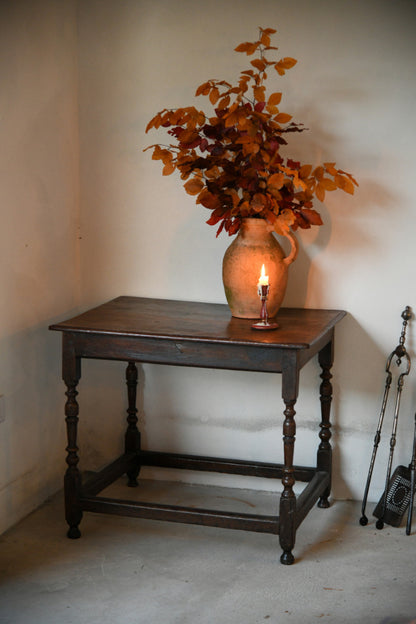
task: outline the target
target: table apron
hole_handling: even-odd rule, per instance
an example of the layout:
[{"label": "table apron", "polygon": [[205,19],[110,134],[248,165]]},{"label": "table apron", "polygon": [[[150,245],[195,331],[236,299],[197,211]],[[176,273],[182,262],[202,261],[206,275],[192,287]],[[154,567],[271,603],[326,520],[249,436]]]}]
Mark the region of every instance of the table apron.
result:
[{"label": "table apron", "polygon": [[73,358],[111,359],[115,360],[205,368],[281,373],[288,355],[292,361],[299,361],[301,352],[303,362],[308,361],[317,351],[308,349],[309,358],[303,350],[297,349],[286,349],[243,344],[213,343],[204,341],[178,340],[167,340],[166,338],[126,337],[98,334],[85,334],[64,332],[63,337],[63,358],[65,367],[65,360]]}]

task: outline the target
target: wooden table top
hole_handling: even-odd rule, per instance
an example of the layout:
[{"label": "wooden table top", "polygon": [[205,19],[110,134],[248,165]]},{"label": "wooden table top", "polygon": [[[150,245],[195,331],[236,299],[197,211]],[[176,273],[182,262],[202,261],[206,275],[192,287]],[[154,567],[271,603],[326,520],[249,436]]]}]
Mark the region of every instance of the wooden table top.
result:
[{"label": "wooden table top", "polygon": [[121,296],[68,320],[50,326],[50,330],[92,334],[124,336],[150,337],[171,340],[259,345],[272,347],[304,349],[308,348],[330,330],[345,316],[346,312],[339,310],[281,308],[276,317],[279,329],[267,331],[251,329],[253,320],[232,318],[228,305],[222,304],[205,303],[125,296]]}]

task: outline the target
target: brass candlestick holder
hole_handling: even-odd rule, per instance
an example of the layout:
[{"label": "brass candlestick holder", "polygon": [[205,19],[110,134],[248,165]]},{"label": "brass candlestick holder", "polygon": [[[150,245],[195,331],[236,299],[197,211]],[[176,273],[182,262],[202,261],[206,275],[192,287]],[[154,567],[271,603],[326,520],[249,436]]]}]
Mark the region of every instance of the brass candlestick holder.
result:
[{"label": "brass candlestick holder", "polygon": [[258,284],[258,294],[261,300],[261,306],[260,321],[253,323],[251,327],[258,330],[270,330],[278,328],[278,324],[275,322],[269,322],[268,318],[267,305],[267,300],[269,292],[270,285],[262,285]]}]

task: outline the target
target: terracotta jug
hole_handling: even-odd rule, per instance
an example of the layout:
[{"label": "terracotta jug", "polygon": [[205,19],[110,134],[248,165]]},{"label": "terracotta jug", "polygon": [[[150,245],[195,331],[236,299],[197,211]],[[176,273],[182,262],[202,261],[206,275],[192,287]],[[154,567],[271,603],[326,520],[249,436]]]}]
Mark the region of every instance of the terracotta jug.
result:
[{"label": "terracotta jug", "polygon": [[257,287],[263,263],[265,267],[265,272],[269,277],[269,294],[267,304],[268,314],[271,318],[276,315],[281,305],[286,291],[288,276],[288,267],[296,258],[298,250],[297,239],[290,233],[286,234],[291,244],[291,249],[289,254],[286,258],[284,252],[273,233],[273,228],[264,219],[245,218],[236,237],[226,251],[223,260],[223,281],[226,298],[233,317],[253,319],[260,317],[261,305]]}]

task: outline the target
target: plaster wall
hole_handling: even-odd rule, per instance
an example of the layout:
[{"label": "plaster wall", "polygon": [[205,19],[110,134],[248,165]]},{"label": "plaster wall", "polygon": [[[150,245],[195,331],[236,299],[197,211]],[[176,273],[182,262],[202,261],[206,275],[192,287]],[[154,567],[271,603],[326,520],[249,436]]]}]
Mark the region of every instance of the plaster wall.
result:
[{"label": "plaster wall", "polygon": [[[230,241],[224,234],[216,240],[214,229],[204,223],[209,214],[184,192],[178,176],[162,177],[160,165],[142,148],[167,139],[161,132],[143,133],[149,119],[162,108],[191,105],[206,107],[205,98],[193,98],[197,86],[210,77],[232,81],[250,64],[246,56],[232,51],[238,43],[256,39],[258,25],[277,28],[278,55],[298,58],[298,64],[282,78],[271,77],[270,89],[284,91],[281,107],[310,130],[293,139],[290,155],[313,164],[335,160],[339,166],[355,174],[361,186],[355,196],[333,193],[319,207],[325,226],[300,232],[300,256],[292,267],[285,305],[345,309],[349,315],[337,329],[334,374],[333,434],[335,471],[334,495],[339,498],[362,498],[384,384],[385,358],[397,344],[402,324],[401,313],[407,304],[416,308],[414,246],[416,218],[413,189],[415,120],[414,109],[415,10],[413,1],[347,0],[312,2],[202,0],[129,0],[119,3],[109,0],[85,0],[79,7],[80,45],[80,93],[82,266],[81,271],[82,305],[88,307],[122,294],[225,303],[221,280],[221,259]],[[140,418],[145,444],[154,448],[271,460],[282,458],[280,380],[272,376],[144,366],[141,370]],[[85,388],[83,400],[90,413],[84,426],[92,430],[105,423],[99,439],[83,448],[87,458],[101,464],[121,442],[107,418],[110,404],[120,422],[124,419],[122,364],[91,363],[84,366],[90,388]],[[297,412],[296,463],[314,462],[316,444],[318,366],[313,362],[303,370]],[[394,464],[410,462],[415,405],[415,376],[409,376],[403,397]],[[369,498],[377,500],[383,488],[392,411],[389,407]],[[407,347],[414,356],[416,320],[409,329]],[[207,474],[191,478],[208,481]],[[102,390],[99,401],[92,393]]]},{"label": "plaster wall", "polygon": [[[301,252],[292,268],[285,305],[347,309],[348,316],[337,329],[334,375],[333,435],[335,471],[334,496],[361,499],[384,385],[385,358],[398,342],[404,305],[415,307],[413,236],[416,220],[412,199],[415,124],[414,39],[415,12],[411,1],[310,2],[246,1],[91,0],[60,2],[53,0],[5,0],[0,7],[0,115],[2,147],[0,154],[0,203],[2,211],[0,281],[0,390],[6,420],[0,423],[0,532],[24,516],[62,485],[65,441],[59,335],[48,332],[48,324],[121,294],[225,302],[220,278],[222,255],[231,240],[204,224],[208,215],[184,192],[177,177],[162,178],[160,168],[142,148],[164,139],[157,133],[143,134],[148,120],[164,106],[206,105],[193,97],[197,85],[212,76],[234,81],[249,59],[232,51],[240,41],[255,39],[257,25],[277,27],[279,53],[299,59],[296,67],[270,87],[284,93],[282,108],[311,129],[293,142],[291,156],[313,164],[332,159],[355,174],[361,185],[355,197],[333,194],[319,208],[326,224],[322,228],[300,233]],[[140,369],[140,422],[145,444],[153,448],[281,461],[281,410],[280,379],[266,375],[145,366]],[[85,362],[79,390],[81,468],[100,467],[121,449],[125,416],[124,367],[121,363]],[[303,370],[297,412],[296,463],[313,462],[317,440],[319,369],[313,362]],[[404,389],[394,465],[410,461],[416,383],[412,371]],[[370,498],[376,500],[383,489],[390,424],[387,420]],[[229,483],[231,478],[190,474],[189,479]],[[410,355],[415,356],[415,322],[409,328],[407,344]]]},{"label": "plaster wall", "polygon": [[62,486],[65,440],[63,415],[63,393],[59,382],[60,354],[57,339],[47,330],[48,324],[77,307],[79,294],[78,221],[78,168],[76,10],[74,2],[59,3],[52,0],[3,0],[0,4],[0,207],[1,211],[0,246],[0,391],[4,421],[0,423],[0,533],[31,511]]}]

